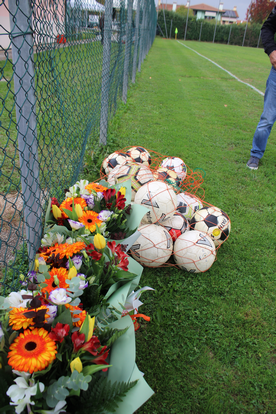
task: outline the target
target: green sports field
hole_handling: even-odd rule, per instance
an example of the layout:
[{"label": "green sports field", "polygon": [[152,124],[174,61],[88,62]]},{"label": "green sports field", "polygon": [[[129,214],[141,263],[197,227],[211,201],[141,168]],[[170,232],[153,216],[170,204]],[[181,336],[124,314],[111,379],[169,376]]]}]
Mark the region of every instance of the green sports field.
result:
[{"label": "green sports field", "polygon": [[139,310],[151,317],[150,323],[141,321],[141,327],[137,332],[137,363],[155,394],[138,412],[142,414],[209,414],[276,413],[276,407],[276,288],[275,217],[276,134],[274,128],[258,171],[250,171],[246,166],[250,153],[252,138],[262,110],[263,96],[255,90],[233,78],[229,74],[194,52],[204,55],[243,81],[263,92],[270,67],[269,58],[259,49],[194,42],[184,42],[191,50],[174,40],[156,38],[134,86],[129,88],[127,104],[120,107],[110,127],[110,138],[121,148],[130,145],[139,145],[168,156],[177,156],[183,159],[191,169],[200,168],[204,171],[205,200],[227,212],[231,219],[232,230],[229,238],[218,251],[216,261],[207,273],[191,274],[172,268],[144,269],[140,286],[155,287],[155,292],[146,292],[142,298],[144,304]]}]

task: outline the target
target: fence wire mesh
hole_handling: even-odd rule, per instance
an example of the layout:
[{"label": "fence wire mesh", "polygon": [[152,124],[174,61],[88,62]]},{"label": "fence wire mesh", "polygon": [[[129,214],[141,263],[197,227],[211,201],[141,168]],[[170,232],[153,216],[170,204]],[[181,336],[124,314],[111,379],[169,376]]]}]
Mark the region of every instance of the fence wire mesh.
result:
[{"label": "fence wire mesh", "polygon": [[0,6],[0,22],[1,114],[0,137],[0,275],[2,287],[13,289],[20,273],[27,271],[21,264],[24,258],[28,257],[28,265],[32,264],[42,236],[43,215],[49,197],[62,197],[65,189],[76,182],[83,165],[85,150],[98,142],[106,144],[108,123],[115,111],[119,100],[126,102],[129,82],[135,82],[135,76],[150,48],[155,37],[157,17],[154,0],[104,0],[101,4],[93,0],[2,0]]}]

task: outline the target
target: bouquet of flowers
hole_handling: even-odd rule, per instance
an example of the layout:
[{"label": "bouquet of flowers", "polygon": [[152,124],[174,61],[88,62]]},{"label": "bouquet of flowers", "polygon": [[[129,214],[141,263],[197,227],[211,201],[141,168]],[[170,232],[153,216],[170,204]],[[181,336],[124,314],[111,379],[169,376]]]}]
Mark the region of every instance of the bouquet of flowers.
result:
[{"label": "bouquet of flowers", "polygon": [[123,188],[120,184],[109,188],[109,184],[104,181],[97,183],[90,183],[86,180],[80,180],[66,192],[66,198],[60,204],[56,198],[52,198],[48,206],[46,214],[46,226],[45,233],[55,230],[57,226],[63,226],[70,231],[74,232],[76,236],[82,236],[86,237],[93,236],[97,231],[110,240],[122,240],[127,238],[135,232],[143,216],[148,210],[141,206],[132,207],[130,203],[131,197],[131,186],[130,181],[125,183]]}]

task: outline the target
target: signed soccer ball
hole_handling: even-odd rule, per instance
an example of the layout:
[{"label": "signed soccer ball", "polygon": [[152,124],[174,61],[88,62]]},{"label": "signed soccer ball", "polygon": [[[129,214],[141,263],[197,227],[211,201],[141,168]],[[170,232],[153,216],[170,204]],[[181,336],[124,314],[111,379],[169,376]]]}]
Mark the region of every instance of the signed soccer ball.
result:
[{"label": "signed soccer ball", "polygon": [[142,205],[149,209],[148,213],[143,217],[142,222],[144,224],[152,224],[157,222],[161,223],[170,217],[172,217],[175,212],[176,208],[176,195],[172,188],[167,184],[163,182],[159,181],[151,181],[139,188],[135,196],[134,203]]},{"label": "signed soccer ball", "polygon": [[214,242],[217,247],[224,242],[228,237],[230,233],[231,227],[231,223],[229,217],[220,209],[216,207],[209,207],[207,208],[202,208],[196,211],[192,217],[191,222],[191,229],[195,229],[208,234]]},{"label": "signed soccer ball", "polygon": [[195,273],[204,272],[208,270],[212,265],[215,260],[216,256],[216,252],[215,245],[211,238],[206,234],[196,230],[192,230],[182,234],[182,235],[178,237],[174,244],[174,257],[175,261],[179,267],[188,272]]},{"label": "signed soccer ball", "polygon": [[164,159],[161,164],[161,167],[169,169],[174,171],[182,182],[186,177],[187,172],[187,168],[183,160],[177,157],[169,157],[165,159]]},{"label": "signed soccer ball", "polygon": [[131,248],[131,252],[134,259],[144,265],[151,267],[157,267],[165,263],[170,257],[172,253],[173,242],[169,233],[164,227],[154,224],[140,226],[138,230],[141,234],[134,244]]}]

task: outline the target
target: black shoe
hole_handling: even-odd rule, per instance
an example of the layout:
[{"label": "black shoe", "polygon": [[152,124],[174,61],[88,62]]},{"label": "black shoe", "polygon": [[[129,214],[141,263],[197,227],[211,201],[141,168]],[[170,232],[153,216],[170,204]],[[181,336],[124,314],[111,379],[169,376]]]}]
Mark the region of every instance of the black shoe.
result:
[{"label": "black shoe", "polygon": [[259,162],[259,158],[253,156],[252,155],[247,163],[247,167],[251,168],[249,169],[257,170],[258,168]]}]

